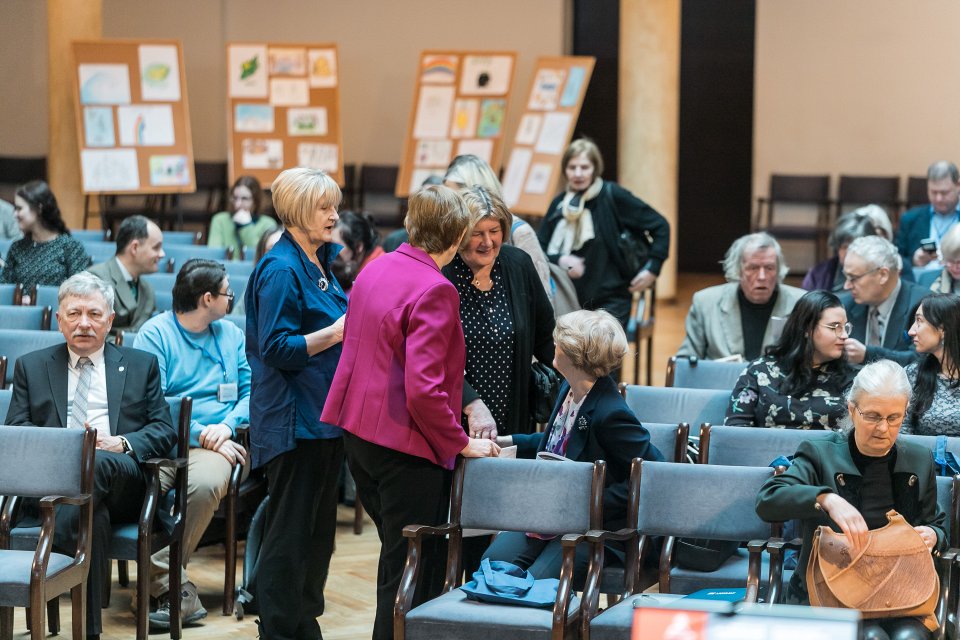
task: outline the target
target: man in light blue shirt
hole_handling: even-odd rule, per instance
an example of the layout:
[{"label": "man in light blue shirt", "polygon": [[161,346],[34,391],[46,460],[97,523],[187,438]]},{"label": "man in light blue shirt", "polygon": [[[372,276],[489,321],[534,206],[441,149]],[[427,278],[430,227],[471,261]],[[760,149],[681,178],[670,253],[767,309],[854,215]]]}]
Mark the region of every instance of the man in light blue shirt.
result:
[{"label": "man in light blue shirt", "polygon": [[[159,361],[162,387],[166,396],[191,396],[193,400],[189,455],[187,508],[183,548],[185,567],[227,490],[233,464],[245,464],[246,450],[233,440],[237,426],[248,423],[251,370],[246,358],[244,333],[234,324],[222,319],[230,312],[234,299],[223,264],[211,260],[191,259],[181,268],[173,289],[173,310],[151,318],[140,329],[133,347],[156,354]],[[169,629],[169,548],[153,554],[151,565],[151,595],[159,599],[159,608],[149,615],[151,629]],[[184,625],[206,617],[194,583],[189,582],[184,568],[182,579],[181,614]],[[173,485],[174,474],[162,475],[160,480],[165,491]]]}]

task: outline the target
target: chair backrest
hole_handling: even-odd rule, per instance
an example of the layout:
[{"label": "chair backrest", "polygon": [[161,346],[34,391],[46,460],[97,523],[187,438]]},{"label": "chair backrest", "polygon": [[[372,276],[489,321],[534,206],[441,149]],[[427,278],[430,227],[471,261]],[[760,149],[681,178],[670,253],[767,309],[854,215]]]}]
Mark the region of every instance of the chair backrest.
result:
[{"label": "chair backrest", "polygon": [[173,245],[188,245],[188,246],[197,244],[199,233],[192,231],[163,231],[162,235],[164,246]]},{"label": "chair backrest", "polygon": [[943,269],[937,269],[939,270],[925,271],[921,272],[917,278],[917,284],[924,289],[929,289],[931,285],[941,277]]},{"label": "chair backrest", "polygon": [[51,315],[52,311],[49,306],[35,307],[29,307],[9,305],[0,305],[0,327],[10,330],[49,330],[51,326]]},{"label": "chair backrest", "polygon": [[12,398],[12,389],[0,389],[0,424],[4,423]]},{"label": "chair backrest", "polygon": [[907,184],[906,205],[907,209],[928,204],[929,200],[927,179],[926,176],[909,176]]},{"label": "chair backrest", "polygon": [[95,241],[82,241],[84,248],[92,260],[93,264],[104,262],[116,255],[116,243],[111,241],[105,241],[101,240]]},{"label": "chair backrest", "polygon": [[806,204],[825,204],[829,201],[830,175],[799,175],[771,174],[769,200],[775,202]]},{"label": "chair backrest", "polygon": [[13,426],[0,426],[0,495],[35,497],[58,495],[73,497],[89,491],[89,480],[85,483],[85,477],[91,479],[96,435],[92,430]]},{"label": "chair backrest", "polygon": [[678,424],[684,422],[698,426],[703,423],[723,424],[730,398],[730,391],[623,385],[622,392],[627,404],[641,422],[666,423]]},{"label": "chair backrest", "polygon": [[71,236],[75,239],[83,243],[86,242],[102,242],[106,240],[105,235],[105,231],[102,229],[79,229],[77,230],[71,230]]},{"label": "chair backrest", "polygon": [[0,329],[0,355],[4,360],[0,365],[0,370],[5,373],[3,379],[4,387],[12,382],[16,360],[23,355],[34,351],[65,342],[64,336],[60,332],[37,330],[20,330]]},{"label": "chair backrest", "polygon": [[[932,436],[909,434],[900,434],[897,440],[902,441],[912,442],[932,451],[936,451],[937,436]],[[947,437],[946,447],[947,451],[952,452],[960,460],[960,437]]]},{"label": "chair backrest", "polygon": [[234,324],[243,331],[246,332],[246,317],[239,315],[230,314],[221,319]]},{"label": "chair backrest", "polygon": [[764,467],[769,466],[778,456],[793,456],[802,441],[828,438],[834,435],[833,431],[818,430],[760,428],[721,425],[702,427],[700,433],[700,463],[707,464]]},{"label": "chair backrest", "polygon": [[19,297],[20,295],[20,284],[12,284],[6,283],[4,284],[0,284],[0,304],[5,305],[16,305],[20,303]]},{"label": "chair backrest", "polygon": [[169,245],[165,244],[164,249],[167,259],[172,260],[173,267],[171,273],[177,273],[183,264],[191,258],[201,258],[224,262],[227,258],[227,250],[222,247],[212,247],[200,245]]},{"label": "chair backrest", "polygon": [[955,538],[960,532],[957,527],[960,527],[958,508],[960,501],[955,497],[960,486],[960,476],[949,477],[940,476],[936,477],[937,490],[937,505],[946,515],[945,526],[946,539],[951,547],[956,547],[957,542]]},{"label": "chair backrest", "polygon": [[[235,282],[241,280],[246,281],[250,276],[254,270],[255,264],[251,261],[228,261],[224,263],[225,269],[231,280],[231,285],[234,290],[238,290]],[[252,257],[253,252],[250,252]]]},{"label": "chair backrest", "polygon": [[146,274],[142,277],[158,292],[162,291],[171,292],[176,281],[177,274],[175,273],[155,272],[157,273]]},{"label": "chair backrest", "polygon": [[739,377],[746,367],[746,363],[718,361],[673,356],[669,359],[665,386],[681,388],[710,389],[732,391]]},{"label": "chair backrest", "polygon": [[59,287],[50,285],[37,285],[33,294],[34,297],[30,304],[37,306],[48,306],[53,310],[57,310],[59,306]]},{"label": "chair backrest", "polygon": [[155,293],[155,302],[157,313],[172,310],[172,289],[162,291],[158,289]]},{"label": "chair backrest", "polygon": [[686,461],[687,442],[689,433],[689,425],[685,423],[679,424],[643,422],[643,426],[648,430],[651,442],[661,453],[666,461],[679,462]]},{"label": "chair backrest", "polygon": [[[454,486],[462,486],[459,514],[460,523],[466,528],[531,532],[554,535],[569,533],[582,533],[601,526],[600,502],[604,483],[605,463],[492,458],[474,458],[460,461]],[[456,495],[452,513],[456,514]]]},{"label": "chair backrest", "polygon": [[638,528],[643,535],[663,535],[736,541],[770,538],[772,526],[757,517],[755,506],[757,493],[765,481],[773,476],[773,469],[768,468],[709,465],[688,465],[643,461],[641,465]]}]

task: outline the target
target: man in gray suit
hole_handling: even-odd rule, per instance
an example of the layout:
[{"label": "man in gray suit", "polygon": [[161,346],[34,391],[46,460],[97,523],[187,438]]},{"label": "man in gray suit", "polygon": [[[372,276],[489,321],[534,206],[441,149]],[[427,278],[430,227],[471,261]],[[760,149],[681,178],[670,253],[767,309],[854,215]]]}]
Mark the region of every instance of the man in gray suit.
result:
[{"label": "man in gray suit", "polygon": [[764,348],[774,343],[779,334],[778,325],[792,310],[796,302],[806,291],[781,283],[788,271],[778,242],[767,233],[761,232],[744,236],[736,240],[726,252],[723,263],[727,283],[711,287],[695,293],[686,321],[686,336],[678,352],[677,356],[707,359],[726,359],[739,357],[749,361],[760,356]]},{"label": "man in gray suit", "polygon": [[116,234],[117,253],[113,258],[89,268],[89,271],[115,288],[115,317],[111,331],[112,342],[120,331],[138,331],[141,325],[152,316],[155,310],[155,294],[153,288],[141,275],[158,272],[160,260],[164,257],[162,232],[156,224],[141,215],[134,215],[123,220]]}]

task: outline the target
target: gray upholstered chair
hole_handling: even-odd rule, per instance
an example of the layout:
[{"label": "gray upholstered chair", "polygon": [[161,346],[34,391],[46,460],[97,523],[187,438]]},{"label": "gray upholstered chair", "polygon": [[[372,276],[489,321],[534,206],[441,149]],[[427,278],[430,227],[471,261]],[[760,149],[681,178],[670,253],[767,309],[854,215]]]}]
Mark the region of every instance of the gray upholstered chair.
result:
[{"label": "gray upholstered chair", "polygon": [[9,330],[49,330],[51,326],[51,318],[52,310],[50,306],[36,307],[30,307],[7,305],[0,305],[0,326]]},{"label": "gray upholstered chair", "polygon": [[12,397],[12,389],[2,389],[0,392],[0,424],[4,423]]},{"label": "gray upholstered chair", "polygon": [[705,360],[694,357],[671,356],[668,362],[666,377],[666,386],[670,387],[721,390],[732,391],[739,377],[746,367],[748,363]]},{"label": "gray upholstered chair", "polygon": [[685,423],[666,423],[642,422],[643,426],[650,432],[650,441],[663,454],[665,461],[680,462],[687,462],[687,444],[689,432],[689,425]]},{"label": "gray upholstered chair", "polygon": [[50,285],[39,285],[33,287],[30,293],[30,305],[35,306],[48,306],[55,310],[59,307],[59,287]]},{"label": "gray upholstered chair", "polygon": [[21,300],[21,284],[16,284],[5,283],[0,285],[0,304],[7,305],[19,305]]},{"label": "gray upholstered chair", "polygon": [[[652,549],[650,536],[664,536],[664,543],[660,558],[660,593],[687,594],[706,588],[746,587],[746,601],[757,601],[760,589],[762,552],[771,532],[771,525],[760,520],[755,511],[756,494],[763,483],[773,475],[773,469],[764,468],[677,464],[662,462],[640,461],[639,488],[636,499],[639,552],[630,556],[635,579],[633,585],[639,585],[643,558]],[[668,541],[675,537],[736,541],[749,541],[747,552],[733,556],[706,581],[702,574],[674,566],[673,545]],[[596,602],[585,597],[582,638],[624,638],[632,621],[633,597],[628,597],[595,618]],[[591,532],[586,536],[599,550],[601,542],[610,537],[607,532]],[[747,562],[749,569],[746,573],[740,570],[742,562]]]},{"label": "gray upholstered chair", "polygon": [[63,343],[65,339],[59,332],[36,330],[26,330],[0,329],[0,388],[8,388],[13,379],[15,361],[22,355],[57,344]]},{"label": "gray upholstered chair", "polygon": [[[409,539],[409,551],[395,606],[394,635],[397,640],[453,640],[494,637],[563,639],[577,637],[581,614],[580,599],[571,595],[575,547],[584,543],[587,531],[601,527],[605,463],[551,462],[536,460],[482,458],[458,461],[453,483],[450,523],[439,526],[408,525],[403,534]],[[463,528],[530,532],[562,536],[563,558],[557,601],[551,610],[473,602],[458,588],[461,574],[461,541]],[[420,571],[421,546],[425,536],[449,536],[449,547],[443,593],[438,597],[412,609],[416,577]],[[595,548],[586,582],[596,584],[599,565]],[[584,592],[584,598],[594,597]]]},{"label": "gray upholstered chair", "polygon": [[834,435],[833,431],[819,430],[785,429],[703,425],[700,431],[700,462],[704,464],[715,464],[731,466],[743,466],[766,467],[779,457],[794,455],[802,441],[828,438]]},{"label": "gray upholstered chair", "polygon": [[167,291],[161,290],[157,290],[155,293],[155,304],[157,313],[161,313],[164,311],[170,311],[173,309],[172,294],[172,290]]},{"label": "gray upholstered chair", "polygon": [[704,423],[723,424],[730,398],[730,391],[625,385],[621,385],[621,392],[630,408],[641,422],[662,423],[687,423],[698,426]]},{"label": "gray upholstered chair", "polygon": [[[937,442],[937,436],[932,436],[909,434],[902,434],[898,436],[898,440],[913,442],[934,451],[936,450]],[[946,442],[946,451],[954,453],[960,460],[960,437],[947,437]]]},{"label": "gray upholstered chair", "polygon": [[[67,591],[71,592],[73,640],[84,638],[86,609],[86,584],[91,546],[93,473],[96,437],[93,430],[77,430],[0,426],[0,495],[9,496],[0,515],[0,638],[9,639],[12,634],[14,607],[29,607],[31,636],[34,640],[45,638],[44,617],[45,605]],[[41,526],[33,548],[20,550],[10,548],[11,525],[15,506],[13,496],[40,499]],[[76,551],[73,556],[52,552],[55,521],[55,507],[61,504],[77,505],[80,509]]]}]

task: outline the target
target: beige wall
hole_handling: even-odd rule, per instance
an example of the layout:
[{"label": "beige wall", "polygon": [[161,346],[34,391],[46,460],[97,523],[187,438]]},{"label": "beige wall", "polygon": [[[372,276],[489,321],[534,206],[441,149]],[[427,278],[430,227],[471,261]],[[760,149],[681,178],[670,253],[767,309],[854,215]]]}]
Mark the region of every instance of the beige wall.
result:
[{"label": "beige wall", "polygon": [[767,193],[771,172],[800,173],[923,175],[929,162],[942,158],[960,161],[960,121],[957,117],[960,90],[955,71],[960,65],[957,26],[960,22],[960,2],[949,0],[757,0],[754,168],[754,195]]},{"label": "beige wall", "polygon": [[[313,0],[168,0],[159,3],[140,0],[103,0],[103,35],[107,38],[177,38],[183,42],[195,156],[199,160],[226,160],[225,42],[247,40],[337,42],[340,48],[345,161],[398,164],[413,98],[414,76],[420,50],[427,48],[514,50],[520,55],[514,85],[515,99],[527,92],[535,57],[564,53],[566,0],[485,0],[450,0],[441,4],[431,0],[353,0],[349,2],[320,2]],[[0,72],[5,98],[0,106],[0,155],[43,155],[47,154],[46,4],[35,0],[4,0],[4,19],[0,21],[0,37],[8,54]],[[507,125],[511,130],[521,110],[512,108],[513,118]]]}]

